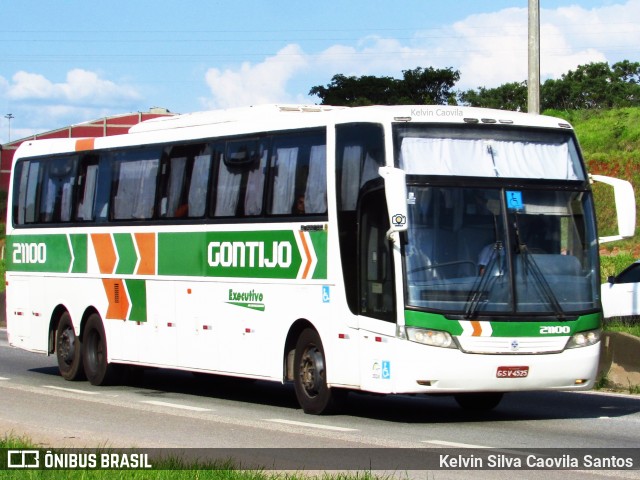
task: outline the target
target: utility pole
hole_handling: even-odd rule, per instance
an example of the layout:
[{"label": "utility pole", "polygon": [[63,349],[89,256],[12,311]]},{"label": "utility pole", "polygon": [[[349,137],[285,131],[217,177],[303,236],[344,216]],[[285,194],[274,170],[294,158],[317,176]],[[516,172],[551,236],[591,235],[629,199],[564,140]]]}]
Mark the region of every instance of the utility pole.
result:
[{"label": "utility pole", "polygon": [[539,0],[528,0],[528,112],[532,114],[540,114],[540,13]]},{"label": "utility pole", "polygon": [[11,119],[15,118],[14,117],[13,114],[9,113],[5,115],[5,119],[6,117],[8,121],[8,142],[12,141],[11,140]]}]

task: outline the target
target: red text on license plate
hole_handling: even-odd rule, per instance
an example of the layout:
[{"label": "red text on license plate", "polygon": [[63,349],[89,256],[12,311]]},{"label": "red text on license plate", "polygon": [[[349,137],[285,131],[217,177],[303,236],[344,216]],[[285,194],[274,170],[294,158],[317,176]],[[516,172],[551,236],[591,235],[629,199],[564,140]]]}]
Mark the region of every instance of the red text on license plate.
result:
[{"label": "red text on license plate", "polygon": [[524,378],[528,376],[529,370],[529,366],[501,366],[497,368],[496,377],[499,378]]}]

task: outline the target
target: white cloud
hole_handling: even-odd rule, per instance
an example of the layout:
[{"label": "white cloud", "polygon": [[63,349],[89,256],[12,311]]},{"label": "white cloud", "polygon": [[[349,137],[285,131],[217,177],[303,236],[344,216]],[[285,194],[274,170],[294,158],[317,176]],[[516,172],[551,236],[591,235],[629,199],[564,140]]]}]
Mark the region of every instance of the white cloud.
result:
[{"label": "white cloud", "polygon": [[295,97],[287,92],[286,87],[289,79],[306,66],[308,59],[298,45],[292,44],[283,48],[274,56],[268,57],[264,62],[256,64],[245,62],[236,70],[230,69],[222,70],[215,68],[209,69],[206,74],[206,80],[213,98],[205,102],[209,108],[224,108],[257,104],[295,101]]},{"label": "white cloud", "polygon": [[19,71],[12,78],[12,82],[8,84],[6,96],[11,100],[28,101],[36,101],[49,103],[62,102],[69,102],[73,104],[96,105],[116,105],[139,99],[140,95],[135,88],[127,85],[119,85],[111,81],[100,78],[97,73],[81,69],[73,69],[66,74],[66,82],[55,83],[41,74]]},{"label": "white cloud", "polygon": [[[0,76],[0,96],[8,105],[15,117],[12,127],[12,138],[22,138],[29,135],[114,114],[139,110],[138,105],[142,97],[136,88],[126,84],[121,84],[102,78],[98,73],[80,69],[68,70],[64,82],[56,82],[38,73],[18,71],[8,80]],[[7,140],[4,130],[0,134],[0,142]]]}]

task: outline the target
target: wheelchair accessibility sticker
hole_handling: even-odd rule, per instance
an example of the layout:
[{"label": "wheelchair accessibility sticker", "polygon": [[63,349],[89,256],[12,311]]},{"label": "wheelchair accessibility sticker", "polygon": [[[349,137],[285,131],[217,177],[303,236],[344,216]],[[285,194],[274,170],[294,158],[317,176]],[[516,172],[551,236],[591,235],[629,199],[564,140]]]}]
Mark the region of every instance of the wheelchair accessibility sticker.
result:
[{"label": "wheelchair accessibility sticker", "polygon": [[513,210],[522,210],[523,208],[522,192],[518,191],[506,191],[507,201],[507,205],[508,209]]},{"label": "wheelchair accessibility sticker", "polygon": [[322,299],[323,303],[330,303],[330,287],[326,285],[322,287]]},{"label": "wheelchair accessibility sticker", "polygon": [[372,378],[377,379],[390,379],[391,377],[390,365],[390,361],[383,361],[381,362],[376,360],[373,365],[372,372]]}]

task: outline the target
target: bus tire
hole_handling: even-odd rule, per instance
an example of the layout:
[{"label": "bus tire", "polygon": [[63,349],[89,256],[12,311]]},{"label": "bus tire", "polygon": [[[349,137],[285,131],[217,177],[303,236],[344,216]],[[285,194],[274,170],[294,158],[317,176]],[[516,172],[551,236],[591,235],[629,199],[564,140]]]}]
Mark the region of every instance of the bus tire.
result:
[{"label": "bus tire", "polygon": [[345,391],[339,391],[329,388],[326,381],[325,357],[322,343],[318,333],[313,328],[306,328],[300,335],[297,341],[294,357],[294,387],[297,399],[304,412],[308,414],[326,414],[335,411],[339,406],[339,399],[343,398]]},{"label": "bus tire", "polygon": [[459,406],[466,410],[475,411],[488,411],[494,409],[499,404],[503,397],[503,392],[479,392],[477,393],[464,393],[455,395],[454,397]]},{"label": "bus tire", "polygon": [[82,343],[79,337],[75,333],[74,327],[69,313],[65,311],[61,316],[56,331],[56,341],[55,348],[59,371],[63,378],[70,381],[85,380],[85,375],[83,366],[82,351]]},{"label": "bus tire", "polygon": [[90,383],[97,386],[102,385],[108,385],[114,383],[116,379],[116,366],[107,362],[108,354],[106,337],[103,324],[100,317],[97,313],[93,313],[88,317],[83,334],[83,360],[85,373]]}]

